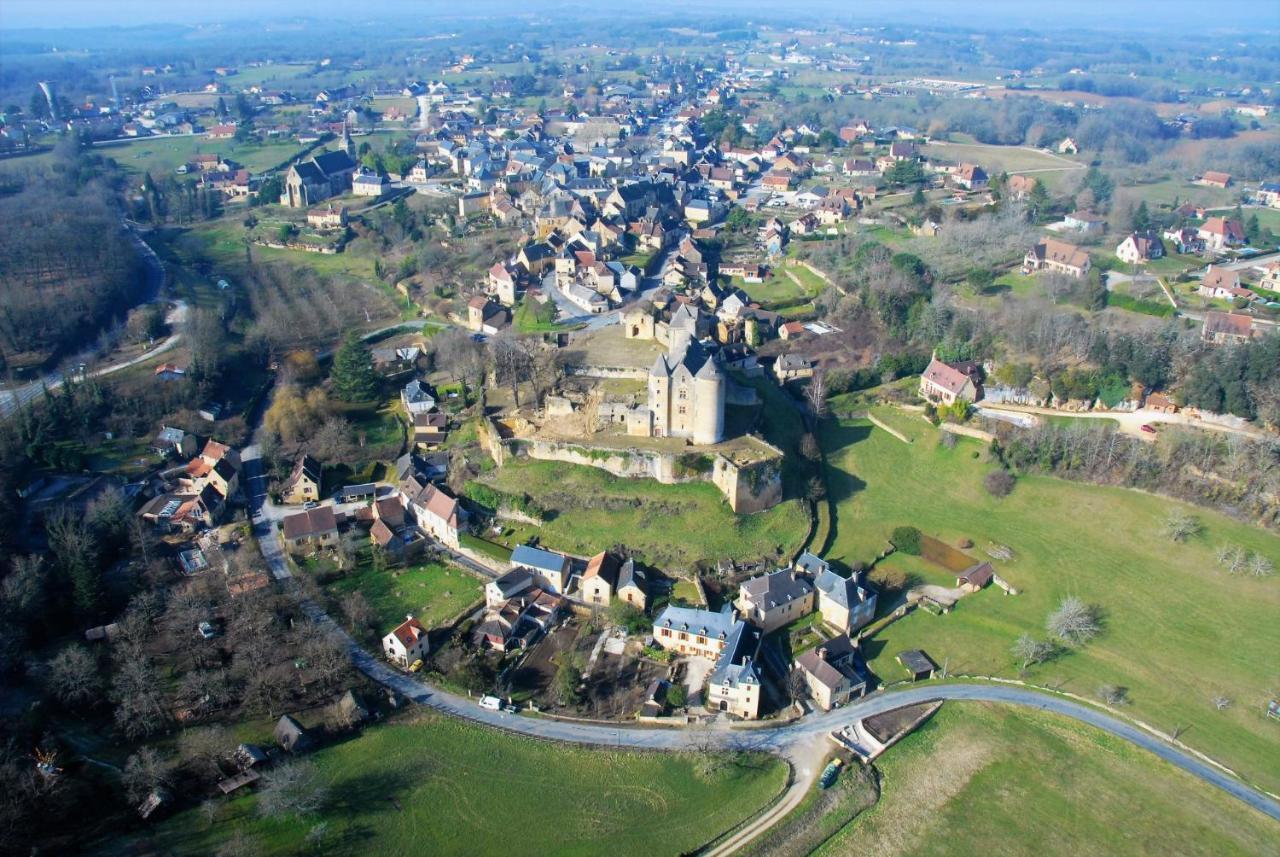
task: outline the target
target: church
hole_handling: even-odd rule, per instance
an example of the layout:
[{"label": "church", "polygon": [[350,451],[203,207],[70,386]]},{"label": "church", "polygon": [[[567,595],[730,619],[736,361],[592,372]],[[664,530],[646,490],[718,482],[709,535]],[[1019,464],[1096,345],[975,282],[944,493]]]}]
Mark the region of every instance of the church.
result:
[{"label": "church", "polygon": [[673,315],[668,331],[668,353],[658,357],[650,371],[648,381],[648,406],[650,414],[650,436],[688,438],[695,444],[712,445],[724,439],[724,417],[728,380],[714,347],[704,344],[697,337],[699,321],[698,310],[685,305]]},{"label": "church", "polygon": [[357,167],[356,150],[348,129],[343,125],[343,150],[322,153],[291,166],[285,177],[285,190],[280,203],[295,208],[306,208],[331,197],[340,195],[351,189],[352,177]]}]

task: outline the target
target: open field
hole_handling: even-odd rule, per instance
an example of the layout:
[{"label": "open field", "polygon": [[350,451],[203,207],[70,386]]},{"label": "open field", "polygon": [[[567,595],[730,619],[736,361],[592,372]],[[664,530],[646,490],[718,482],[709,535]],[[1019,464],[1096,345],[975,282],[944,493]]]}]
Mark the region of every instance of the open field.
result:
[{"label": "open field", "polygon": [[262,144],[257,142],[239,143],[234,140],[216,140],[201,136],[153,137],[131,141],[105,144],[94,146],[94,152],[115,159],[126,169],[139,174],[149,172],[156,178],[172,174],[177,167],[188,162],[197,154],[216,154],[234,161],[256,174],[281,164],[303,150],[296,141],[290,140]]},{"label": "open field", "polygon": [[195,808],[179,814],[127,843],[113,843],[98,853],[165,854],[212,854],[237,828],[256,846],[255,853],[274,855],[306,853],[305,837],[316,821],[327,821],[330,829],[319,852],[370,855],[428,853],[434,855],[498,854],[510,851],[515,841],[528,853],[641,855],[687,853],[769,803],[786,782],[786,765],[765,757],[746,757],[744,764],[719,767],[707,780],[699,779],[689,756],[587,750],[531,740],[421,712],[412,719],[370,728],[358,737],[312,755],[331,791],[327,805],[315,818],[263,818],[256,813],[256,796],[248,795],[221,804],[212,825]]},{"label": "open field", "polygon": [[540,506],[555,513],[543,526],[507,524],[511,531],[501,540],[510,546],[537,534],[548,548],[587,556],[621,543],[645,561],[659,568],[690,569],[699,561],[715,561],[730,555],[739,558],[789,555],[799,547],[807,531],[807,520],[799,500],[789,500],[772,509],[751,515],[735,516],[719,491],[709,483],[664,485],[649,479],[621,479],[596,468],[552,462],[514,459],[482,480],[505,492],[528,495]]},{"label": "open field", "polygon": [[976,143],[931,143],[922,147],[923,154],[932,158],[980,165],[992,176],[1002,172],[1017,173],[1034,173],[1042,171],[1058,171],[1081,169],[1084,165],[1070,157],[1047,153],[1027,147],[992,145]]},{"label": "open field", "polygon": [[459,569],[438,563],[425,563],[408,567],[378,571],[365,559],[354,570],[336,579],[326,587],[337,599],[352,591],[362,592],[376,614],[376,625],[384,634],[411,613],[430,629],[441,625],[482,597],[483,585],[479,579]]},{"label": "open field", "polygon": [[754,300],[764,304],[801,301],[807,297],[805,291],[789,278],[783,269],[779,269],[771,273],[763,283],[746,283],[739,276],[730,277],[730,287],[742,290]]},{"label": "open field", "polygon": [[[244,265],[245,255],[244,231],[238,220],[225,219],[193,225],[181,238],[217,264],[238,268]],[[328,255],[297,250],[252,246],[250,250],[255,262],[283,261],[310,268],[321,274],[339,274],[373,280],[373,258],[345,253]]]},{"label": "open field", "polygon": [[1057,716],[990,705],[948,703],[926,724],[876,762],[882,774],[880,802],[859,816],[816,853],[822,857],[848,854],[907,855],[1001,854],[1146,855],[1274,855],[1280,853],[1280,825],[1192,776],[1119,739]]},{"label": "open field", "polygon": [[[913,443],[905,444],[863,422],[828,423],[822,436],[828,463],[828,489],[837,509],[831,557],[849,562],[874,560],[894,526],[910,524],[953,544],[966,537],[974,541],[976,558],[991,542],[1012,547],[1016,559],[994,564],[1021,593],[1007,598],[994,588],[963,600],[952,614],[940,617],[917,611],[878,634],[869,649],[872,669],[888,682],[905,677],[892,657],[904,649],[921,647],[954,674],[1016,676],[1010,645],[1023,632],[1043,638],[1045,618],[1066,595],[1075,595],[1102,610],[1105,631],[1088,646],[1030,670],[1030,682],[1062,684],[1063,689],[1091,697],[1104,682],[1128,688],[1132,714],[1166,731],[1183,730],[1182,740],[1241,772],[1248,779],[1272,791],[1280,787],[1280,746],[1263,710],[1278,686],[1275,652],[1280,651],[1280,632],[1274,620],[1280,607],[1280,580],[1227,575],[1215,562],[1214,550],[1225,542],[1280,560],[1280,541],[1273,535],[1206,510],[1187,507],[1204,525],[1204,533],[1179,546],[1159,534],[1163,520],[1176,501],[1116,488],[1102,488],[1041,476],[1022,477],[1009,497],[995,500],[982,487],[982,477],[993,468],[980,443],[963,439],[950,451],[938,443],[939,433],[923,421],[910,420]],[[953,578],[916,560],[894,556],[884,563],[940,584],[954,585]],[[1229,709],[1219,712],[1210,700],[1221,693],[1234,701]]]}]

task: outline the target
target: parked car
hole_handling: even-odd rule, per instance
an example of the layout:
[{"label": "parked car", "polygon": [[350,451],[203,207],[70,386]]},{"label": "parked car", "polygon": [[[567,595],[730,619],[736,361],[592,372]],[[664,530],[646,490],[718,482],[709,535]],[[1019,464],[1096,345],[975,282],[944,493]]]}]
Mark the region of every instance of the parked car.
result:
[{"label": "parked car", "polygon": [[507,713],[513,714],[518,713],[519,710],[517,706],[513,704],[507,704],[503,707],[503,711]]},{"label": "parked car", "polygon": [[420,670],[423,666],[423,660],[419,658],[414,661],[408,668],[409,673],[415,673]]},{"label": "parked car", "polygon": [[216,629],[210,622],[205,621],[200,623],[199,624],[197,630],[201,637],[206,640],[213,639],[216,635]]},{"label": "parked car", "polygon": [[310,510],[315,508],[318,506],[318,502],[314,500],[310,500],[303,503],[303,510]]},{"label": "parked car", "polygon": [[486,695],[487,696],[482,696],[478,703],[480,707],[490,710],[497,711],[501,710],[502,706],[502,702],[498,697]]}]

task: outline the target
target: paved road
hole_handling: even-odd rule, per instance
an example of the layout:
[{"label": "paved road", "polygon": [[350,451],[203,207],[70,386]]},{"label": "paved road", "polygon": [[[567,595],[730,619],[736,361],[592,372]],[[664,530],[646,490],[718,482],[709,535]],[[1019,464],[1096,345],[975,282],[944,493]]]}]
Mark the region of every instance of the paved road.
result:
[{"label": "paved road", "polygon": [[[56,390],[65,383],[67,376],[60,370],[52,370],[37,380],[11,389],[0,389],[0,419],[8,418],[17,408],[19,403],[25,404],[42,395],[45,389]],[[176,301],[174,308],[166,317],[166,322],[178,329],[164,341],[136,358],[96,369],[86,373],[86,377],[102,377],[148,360],[176,346],[182,338],[181,327],[186,320],[187,306],[183,301]],[[144,264],[147,283],[143,303],[151,303],[162,299],[160,294],[165,278],[163,264],[152,248],[146,244],[136,231],[130,228],[130,237]],[[96,355],[96,351],[90,349],[64,362],[70,365],[90,362]]]},{"label": "paved road", "polygon": [[[315,604],[306,605],[311,616],[345,643],[356,667],[371,679],[409,699],[449,715],[541,739],[593,745],[656,750],[689,750],[707,740],[717,747],[770,752],[793,758],[799,747],[865,717],[920,702],[937,699],[992,702],[1036,708],[1086,723],[1139,746],[1280,821],[1280,803],[1224,772],[1165,741],[1103,711],[1070,700],[1017,687],[983,684],[925,684],[874,694],[841,709],[808,716],[792,724],[774,728],[734,728],[724,723],[713,724],[709,731],[611,726],[565,721],[482,710],[476,702],[431,685],[419,677],[399,671],[364,649]],[[257,447],[247,447],[243,456],[253,529],[273,576],[285,582],[291,575],[272,519],[261,512],[268,500]]]}]

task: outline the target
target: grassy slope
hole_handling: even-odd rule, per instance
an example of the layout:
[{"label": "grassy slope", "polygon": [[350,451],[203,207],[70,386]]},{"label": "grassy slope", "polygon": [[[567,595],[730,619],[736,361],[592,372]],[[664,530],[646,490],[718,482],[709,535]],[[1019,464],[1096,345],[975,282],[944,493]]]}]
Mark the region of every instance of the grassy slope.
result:
[{"label": "grassy slope", "polygon": [[[773,759],[755,758],[752,765],[719,770],[708,783],[696,778],[688,757],[581,749],[531,740],[423,713],[417,723],[397,723],[371,728],[358,738],[317,752],[313,757],[331,785],[332,800],[322,816],[331,825],[325,853],[337,850],[349,855],[434,854],[556,853],[566,855],[629,855],[670,854],[690,850],[758,810],[776,795],[786,779],[785,765]],[[211,854],[237,826],[260,845],[263,856],[303,853],[305,834],[315,820],[263,820],[254,811],[255,797],[248,796],[226,803],[212,829],[198,810],[189,810],[157,826],[140,854]]]},{"label": "grassy slope", "polygon": [[301,146],[294,140],[264,143],[239,143],[233,140],[213,139],[203,136],[184,136],[180,137],[153,137],[95,147],[95,152],[116,159],[122,167],[137,173],[150,172],[156,178],[170,174],[180,165],[189,162],[197,153],[216,154],[240,164],[252,172],[261,172],[285,162],[301,150]]},{"label": "grassy slope", "polygon": [[503,491],[527,493],[544,507],[558,511],[556,517],[541,528],[518,526],[512,536],[518,539],[537,533],[549,548],[589,555],[621,542],[658,567],[689,568],[699,560],[717,560],[729,556],[744,558],[773,554],[780,546],[785,554],[797,549],[808,528],[800,501],[790,500],[770,510],[752,515],[735,516],[718,490],[707,482],[664,486],[655,480],[620,479],[598,469],[555,462],[513,460],[486,479]]},{"label": "grassy slope", "polygon": [[[1042,636],[1045,617],[1065,595],[1075,594],[1104,610],[1107,631],[1083,650],[1031,670],[1032,682],[1062,682],[1065,689],[1090,697],[1102,682],[1128,687],[1133,714],[1167,731],[1183,726],[1183,741],[1223,761],[1265,788],[1280,789],[1280,757],[1273,722],[1265,721],[1264,705],[1276,688],[1275,653],[1280,650],[1280,633],[1274,620],[1280,609],[1280,579],[1233,578],[1217,568],[1213,549],[1226,541],[1280,560],[1280,542],[1272,535],[1203,510],[1194,510],[1207,530],[1187,545],[1174,545],[1158,534],[1171,500],[1136,492],[1088,486],[1046,477],[1023,478],[1008,499],[994,500],[981,487],[982,476],[993,467],[974,457],[982,446],[964,439],[951,451],[938,446],[936,431],[921,421],[907,422],[915,442],[907,445],[862,422],[828,426],[823,439],[828,452],[830,490],[837,502],[836,532],[830,556],[850,562],[873,560],[893,526],[910,523],[953,543],[967,536],[981,549],[991,541],[1011,546],[1017,559],[995,565],[1022,593],[1008,598],[993,588],[964,601],[945,618],[919,611],[892,625],[871,643],[872,667],[887,681],[904,677],[893,656],[905,648],[922,647],[954,673],[1015,676],[1009,647],[1021,632]],[[951,582],[920,562],[893,558],[886,563],[951,586]],[[1230,710],[1218,712],[1209,699],[1222,692],[1235,701]]]},{"label": "grassy slope", "polygon": [[999,854],[1259,855],[1280,853],[1280,826],[1225,794],[1124,741],[1058,717],[994,706],[948,703],[923,729],[906,739],[878,762],[883,777],[880,803],[862,815],[817,853],[823,857],[847,854],[908,855]]}]

